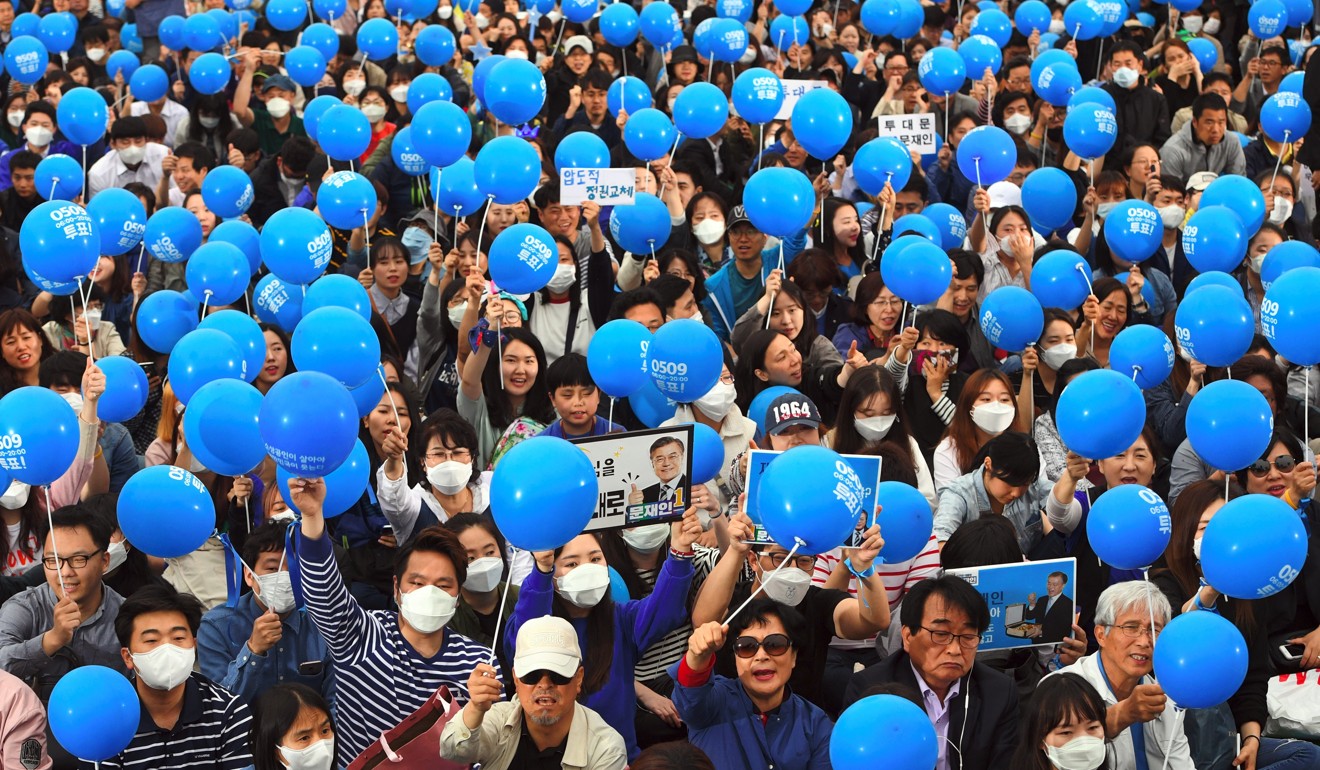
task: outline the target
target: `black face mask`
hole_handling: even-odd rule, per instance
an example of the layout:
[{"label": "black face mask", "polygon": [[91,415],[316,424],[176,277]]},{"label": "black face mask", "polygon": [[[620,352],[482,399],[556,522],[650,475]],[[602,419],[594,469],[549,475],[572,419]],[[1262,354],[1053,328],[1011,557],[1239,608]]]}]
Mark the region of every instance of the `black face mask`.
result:
[{"label": "black face mask", "polygon": [[1047,129],[1047,135],[1050,140],[1055,142],[1063,140],[1063,127],[1052,127]]}]

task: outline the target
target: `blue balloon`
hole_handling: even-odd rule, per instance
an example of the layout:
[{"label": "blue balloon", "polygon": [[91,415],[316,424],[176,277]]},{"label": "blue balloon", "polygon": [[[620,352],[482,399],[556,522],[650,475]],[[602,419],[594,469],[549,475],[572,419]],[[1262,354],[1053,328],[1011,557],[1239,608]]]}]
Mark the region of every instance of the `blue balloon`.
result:
[{"label": "blue balloon", "polygon": [[887,182],[896,191],[902,190],[909,180],[914,165],[907,147],[901,140],[893,137],[878,137],[860,146],[855,154],[852,166],[854,177],[858,185],[869,195],[878,196]]},{"label": "blue balloon", "polygon": [[918,234],[943,248],[941,235],[935,223],[921,213],[904,215],[893,222],[892,233],[896,236],[911,233]]},{"label": "blue balloon", "polygon": [[610,156],[609,149],[602,139],[593,133],[586,131],[580,131],[569,134],[560,141],[555,150],[554,159],[556,171],[560,172],[565,168],[607,168],[610,164]]},{"label": "blue balloon", "polygon": [[218,331],[226,335],[234,342],[243,358],[242,370],[243,374],[242,379],[248,382],[253,382],[262,370],[266,355],[266,342],[263,331],[252,317],[240,311],[229,309],[208,314],[199,324],[198,328]]},{"label": "blue balloon", "polygon": [[1039,301],[1028,290],[1014,286],[1003,286],[991,292],[982,303],[979,313],[979,324],[986,338],[993,346],[1011,352],[1020,353],[1040,339],[1044,324],[1043,310]]},{"label": "blue balloon", "polygon": [[1011,175],[1016,164],[1017,152],[1013,137],[1004,129],[994,126],[979,126],[968,132],[959,143],[956,153],[959,168],[966,178],[984,187],[1005,179]]},{"label": "blue balloon", "polygon": [[297,284],[309,284],[323,273],[330,260],[332,241],[331,234],[325,222],[311,210],[294,207],[282,209],[270,217],[261,231],[260,242],[263,260],[269,270],[285,282]]},{"label": "blue balloon", "polygon": [[363,320],[370,321],[372,310],[369,296],[365,288],[355,279],[349,276],[340,274],[324,275],[308,287],[303,303],[303,313],[307,314],[324,307],[337,307],[350,310],[361,316]]},{"label": "blue balloon", "polygon": [[1206,286],[1184,296],[1175,313],[1175,329],[1179,345],[1195,360],[1210,366],[1229,366],[1243,356],[1250,346],[1255,327],[1254,316],[1240,289],[1234,290],[1219,286]]},{"label": "blue balloon", "polygon": [[186,17],[178,15],[171,15],[161,20],[158,26],[158,36],[163,45],[174,50],[181,50],[188,46],[185,30]]},{"label": "blue balloon", "polygon": [[1208,39],[1197,37],[1186,41],[1192,54],[1197,60],[1203,73],[1209,73],[1218,62],[1218,51],[1213,42]]},{"label": "blue balloon", "polygon": [[1214,271],[1199,274],[1190,281],[1185,291],[1184,296],[1204,286],[1217,285],[1227,287],[1238,295],[1242,295],[1242,287],[1234,277],[1224,272]]},{"label": "blue balloon", "polygon": [[86,761],[98,762],[107,760],[122,752],[133,739],[140,721],[141,705],[133,684],[119,671],[100,665],[85,665],[73,669],[61,677],[50,694],[48,716],[51,731],[62,747],[71,754]]},{"label": "blue balloon", "polygon": [[359,417],[365,418],[369,414],[378,406],[386,390],[384,379],[383,367],[378,367],[378,373],[376,377],[371,378],[361,386],[348,390],[357,407]]},{"label": "blue balloon", "polygon": [[[511,125],[519,125],[529,122],[536,117],[544,105],[546,96],[546,84],[544,76],[536,65],[525,59],[506,59],[491,70],[486,82],[482,100],[487,109],[501,122]],[[609,7],[630,7],[619,3]]]},{"label": "blue balloon", "polygon": [[[41,18],[35,13],[29,12],[25,12],[17,15],[14,19],[11,26],[11,41],[23,37],[31,37],[35,39]],[[44,52],[45,48],[43,43],[41,47]]]},{"label": "blue balloon", "polygon": [[511,205],[528,197],[540,183],[541,164],[539,155],[529,142],[516,136],[503,136],[488,142],[478,153],[473,171],[474,179],[479,190],[487,197],[502,205]]},{"label": "blue balloon", "polygon": [[627,47],[635,41],[639,33],[639,18],[637,12],[630,4],[615,2],[607,5],[601,13],[598,21],[600,33],[610,45],[621,47]]},{"label": "blue balloon", "polygon": [[[1071,222],[1077,203],[1077,194],[1076,185],[1068,174],[1060,169],[1047,167],[1037,169],[1028,174],[1022,185],[1022,202],[1033,224],[1041,225],[1052,231],[1060,228]],[[1033,268],[1033,287],[1035,277]]]},{"label": "blue balloon", "polygon": [[1289,14],[1287,6],[1280,0],[1258,0],[1249,7],[1247,14],[1249,28],[1256,37],[1262,40],[1267,40],[1283,33],[1284,29],[1288,26]]},{"label": "blue balloon", "polygon": [[272,0],[265,6],[265,15],[271,26],[280,31],[287,32],[298,28],[306,19],[308,11],[305,0]]},{"label": "blue balloon", "polygon": [[80,145],[91,145],[100,140],[106,133],[107,111],[106,103],[101,94],[87,87],[77,87],[64,94],[57,107],[57,121],[61,131],[70,141]]},{"label": "blue balloon", "polygon": [[101,238],[101,253],[110,256],[124,254],[141,242],[146,228],[147,216],[141,199],[122,188],[106,188],[93,197],[86,207],[89,215],[95,222]]},{"label": "blue balloon", "polygon": [[493,68],[506,60],[504,56],[496,54],[487,56],[478,63],[474,69],[471,81],[473,93],[479,102],[485,103],[485,82]]},{"label": "blue balloon", "polygon": [[623,126],[623,142],[634,156],[648,162],[667,156],[675,144],[675,130],[667,115],[653,107],[648,107],[629,116],[627,125]]},{"label": "blue balloon", "polygon": [[720,378],[723,366],[723,358],[719,341],[714,332],[706,325],[693,319],[677,319],[664,324],[654,334],[647,349],[647,363],[651,379],[663,395],[681,403],[691,403],[709,392]]},{"label": "blue balloon", "polygon": [[456,216],[465,216],[479,210],[486,200],[475,183],[475,162],[467,158],[463,157],[439,174],[439,185],[433,184],[433,190],[438,186],[437,207],[448,213],[452,212]]},{"label": "blue balloon", "polygon": [[777,75],[767,69],[757,67],[746,70],[735,78],[732,90],[732,100],[738,115],[749,123],[756,124],[763,124],[771,122],[779,111],[785,98],[783,83]]},{"label": "blue balloon", "polygon": [[76,39],[78,24],[78,19],[68,12],[52,12],[41,18],[36,31],[37,38],[41,41],[49,53],[58,54],[67,52],[73,45]]},{"label": "blue balloon", "polygon": [[390,20],[383,18],[374,18],[367,21],[357,28],[356,38],[359,51],[364,52],[369,60],[375,61],[387,59],[395,55],[398,49],[398,31]]},{"label": "blue balloon", "polygon": [[943,249],[959,248],[965,239],[967,230],[965,218],[959,210],[949,204],[941,202],[927,205],[921,213],[935,223],[940,234],[940,244]]},{"label": "blue balloon", "polygon": [[1032,270],[1032,292],[1043,307],[1073,310],[1081,306],[1091,292],[1089,279],[1091,271],[1080,254],[1066,249],[1060,249],[1049,253],[1037,260]]},{"label": "blue balloon", "polygon": [[672,109],[674,125],[684,136],[696,139],[704,139],[714,135],[724,129],[729,115],[729,102],[720,89],[712,84],[698,82],[687,86],[679,94]]},{"label": "blue balloon", "polygon": [[1046,68],[1058,64],[1071,64],[1076,69],[1075,60],[1065,51],[1058,49],[1042,50],[1031,64],[1031,78],[1033,85],[1038,82]]},{"label": "blue balloon", "polygon": [[203,54],[194,61],[189,70],[189,82],[200,93],[209,95],[218,94],[226,89],[232,74],[230,65],[223,55],[212,52]]},{"label": "blue balloon", "polygon": [[[973,35],[983,35],[989,37],[994,44],[1001,48],[1007,46],[1013,30],[1012,22],[1006,14],[997,9],[983,10],[974,17],[970,30]],[[1023,34],[1030,34],[1028,31]]]},{"label": "blue balloon", "polygon": [[804,94],[794,106],[792,113],[794,135],[812,157],[827,161],[833,159],[848,141],[852,131],[852,108],[840,94],[827,88],[821,88]]},{"label": "blue balloon", "polygon": [[993,73],[997,73],[1002,65],[1003,59],[1000,48],[993,39],[986,35],[980,34],[974,34],[959,45],[957,52],[962,58],[966,67],[966,71],[978,80],[983,76],[987,69]]},{"label": "blue balloon", "polygon": [[1278,90],[1301,94],[1305,76],[1304,71],[1294,71],[1283,78]]},{"label": "blue balloon", "polygon": [[300,370],[319,372],[329,375],[348,388],[359,386],[375,375],[381,353],[381,344],[370,323],[354,310],[331,306],[309,311],[305,308],[303,317],[294,331],[291,344],[292,359]]},{"label": "blue balloon", "polygon": [[197,328],[198,324],[197,305],[178,292],[170,290],[162,290],[147,295],[140,303],[137,316],[137,331],[143,342],[154,351],[168,354],[183,336]]},{"label": "blue balloon", "polygon": [[[1248,646],[1241,632],[1232,622],[1214,612],[1184,612],[1167,624],[1156,641],[1153,659],[1154,669],[1164,692],[1182,708],[1210,708],[1222,704],[1236,693],[1245,679],[1249,662]],[[1215,676],[1205,676],[1206,671],[1215,671]]]},{"label": "blue balloon", "polygon": [[544,288],[553,276],[559,263],[559,249],[551,235],[541,226],[528,223],[519,223],[506,228],[492,242],[489,252],[489,269],[492,280],[503,290],[516,294],[527,294]]},{"label": "blue balloon", "polygon": [[1262,283],[1267,292],[1271,289],[1273,282],[1286,272],[1301,267],[1320,267],[1320,254],[1315,247],[1299,240],[1289,240],[1274,246],[1267,254],[1260,271]]},{"label": "blue balloon", "polygon": [[239,248],[246,257],[249,275],[254,275],[259,269],[261,264],[260,243],[260,236],[256,230],[251,224],[238,220],[230,220],[220,224],[213,229],[207,242],[213,243],[220,242],[229,243]]},{"label": "blue balloon", "polygon": [[[1314,8],[1308,3],[1303,0],[1285,0],[1285,5],[1288,10],[1288,27],[1300,27],[1309,23],[1314,15]],[[1298,61],[1294,61],[1294,65],[1299,64],[1300,56],[1297,56]],[[1293,42],[1294,46],[1298,41]]]},{"label": "blue balloon", "polygon": [[883,694],[869,696],[856,702],[841,714],[830,738],[830,761],[835,770],[870,770],[877,762],[894,763],[895,767],[914,768],[934,766],[937,760],[939,740],[925,710],[900,696]]},{"label": "blue balloon", "polygon": [[875,516],[875,523],[881,527],[885,544],[880,553],[887,564],[896,564],[914,559],[927,549],[933,529],[933,519],[930,505],[922,493],[910,485],[897,481],[883,481],[878,486],[877,497],[880,513]]},{"label": "blue balloon", "polygon": [[[745,23],[750,20],[754,4],[746,0],[717,0],[716,5],[717,17],[734,19],[741,23]],[[781,6],[779,11],[784,12]]]},{"label": "blue balloon", "polygon": [[905,40],[917,36],[924,21],[924,12],[920,3],[916,0],[898,0],[898,20],[892,32],[893,35],[901,40]]},{"label": "blue balloon", "polygon": [[1064,122],[1064,138],[1068,148],[1081,157],[1090,160],[1103,156],[1111,149],[1117,137],[1117,124],[1115,114],[1105,106],[1092,103],[1085,103],[1069,110]]},{"label": "blue balloon", "polygon": [[158,209],[147,221],[144,236],[147,251],[158,260],[169,263],[179,263],[187,260],[202,243],[202,232],[200,223],[196,216],[186,209],[171,206]]},{"label": "blue balloon", "polygon": [[201,191],[203,200],[209,210],[219,216],[226,218],[236,218],[242,216],[251,205],[254,199],[254,190],[250,177],[239,167],[224,165],[210,170],[202,180]]},{"label": "blue balloon", "polygon": [[1273,425],[1273,414],[1264,396],[1250,384],[1237,380],[1220,380],[1203,387],[1193,398],[1187,410],[1186,422],[1187,436],[1198,456],[1212,467],[1229,473],[1246,467],[1259,458],[1270,448]]},{"label": "blue balloon", "polygon": [[815,206],[815,193],[806,175],[792,168],[764,168],[756,172],[749,178],[743,193],[743,201],[748,217],[756,228],[762,232],[782,238],[796,234],[809,225]]},{"label": "blue balloon", "polygon": [[20,231],[20,247],[24,263],[49,280],[62,283],[87,275],[99,262],[101,238],[96,224],[83,208],[65,201],[47,201],[36,206],[23,220]]},{"label": "blue balloon", "polygon": [[1040,0],[1027,0],[1018,6],[1014,13],[1014,21],[1017,28],[1027,37],[1035,32],[1047,33],[1051,20],[1051,12],[1048,6]]},{"label": "blue balloon", "polygon": [[692,468],[692,481],[696,484],[704,484],[715,480],[723,470],[724,462],[724,447],[719,434],[713,429],[703,423],[687,423],[693,427]]},{"label": "blue balloon", "polygon": [[1078,40],[1090,40],[1102,36],[1105,23],[1104,19],[1093,3],[1080,2],[1075,4],[1071,3],[1065,10],[1064,17],[1064,22],[1068,32]]},{"label": "blue balloon", "polygon": [[1257,184],[1243,176],[1230,174],[1225,174],[1213,180],[1203,193],[1200,204],[1202,209],[1212,206],[1226,206],[1240,218],[1248,237],[1254,236],[1264,222],[1265,212],[1265,203],[1264,196]]},{"label": "blue balloon", "polygon": [[[326,489],[326,498],[323,504],[323,515],[327,518],[334,518],[349,510],[361,499],[367,488],[372,470],[370,459],[364,444],[358,439],[347,459],[335,470],[324,477]],[[289,489],[289,480],[294,477],[282,467],[277,469],[276,476],[281,495],[291,510],[301,516],[301,513],[292,501],[292,495]],[[373,409],[379,402],[379,396],[371,402]]]},{"label": "blue balloon", "polygon": [[451,166],[466,154],[471,142],[471,125],[463,109],[447,101],[437,101],[425,105],[415,113],[411,125],[414,145],[431,166],[443,168]]},{"label": "blue balloon", "polygon": [[49,56],[43,43],[33,36],[14,37],[6,47],[4,54],[5,70],[11,78],[25,85],[33,85],[45,75],[49,62]]},{"label": "blue balloon", "polygon": [[1182,233],[1181,240],[1184,252],[1189,262],[1198,272],[1231,272],[1242,264],[1248,245],[1248,240],[1242,221],[1232,209],[1223,205],[1202,205],[1186,224]]},{"label": "blue balloon", "polygon": [[658,428],[663,422],[674,417],[677,409],[677,403],[663,395],[649,378],[641,389],[628,398],[628,403],[634,414],[647,428]]},{"label": "blue balloon", "polygon": [[1131,377],[1112,370],[1094,370],[1085,372],[1070,381],[1058,399],[1055,412],[1060,438],[1069,450],[1089,459],[1108,458],[1126,451],[1138,438],[1145,423],[1146,407],[1143,395]]},{"label": "blue balloon", "polygon": [[23,266],[25,273],[33,283],[41,290],[56,296],[69,296],[80,290],[79,283],[75,281],[69,282],[59,282],[47,280],[32,270],[25,260]]},{"label": "blue balloon", "polygon": [[810,26],[801,15],[789,15],[784,13],[774,19],[771,24],[771,36],[777,48],[781,51],[786,51],[793,45],[801,45],[811,38]]},{"label": "blue balloon", "polygon": [[324,113],[333,107],[343,104],[338,98],[327,95],[322,95],[311,100],[304,108],[303,117],[304,127],[309,137],[315,141],[317,137],[317,128]]},{"label": "blue balloon", "polygon": [[599,0],[564,0],[561,4],[561,12],[565,18],[574,23],[583,24],[593,17],[599,7]]},{"label": "blue balloon", "polygon": [[1070,62],[1052,64],[1042,69],[1039,78],[1033,79],[1033,86],[1038,94],[1047,102],[1057,107],[1070,104],[1074,95],[1083,88],[1083,81],[1075,63]]},{"label": "blue balloon", "polygon": [[204,298],[207,306],[229,305],[242,297],[247,289],[250,276],[247,258],[237,246],[223,242],[205,244],[198,248],[186,266],[186,280],[190,290]]},{"label": "blue balloon", "polygon": [[897,3],[880,0],[865,0],[861,6],[861,14],[860,19],[863,27],[869,34],[880,37],[890,35],[899,20],[899,8]]},{"label": "blue balloon", "polygon": [[245,374],[243,357],[236,343],[227,335],[217,330],[207,329],[197,329],[183,336],[170,353],[168,368],[169,379],[174,391],[180,402],[186,405],[194,394],[204,385],[213,381],[226,378],[242,380]]},{"label": "blue balloon", "polygon": [[[864,485],[853,469],[838,453],[820,446],[803,445],[795,447],[772,459],[761,475],[757,495],[759,518],[774,541],[789,549],[798,544],[802,553],[813,554],[828,552],[845,542],[855,529],[865,509],[863,498]],[[801,482],[809,477],[829,486],[830,494],[820,494]],[[871,512],[865,511],[869,520]]]},{"label": "blue balloon", "polygon": [[952,271],[948,258],[943,249],[918,234],[896,238],[886,249],[881,259],[880,268],[884,283],[897,296],[914,306],[936,301],[948,288]]},{"label": "blue balloon", "polygon": [[644,82],[634,76],[626,76],[614,80],[607,92],[607,106],[611,115],[617,118],[621,110],[625,111],[630,116],[653,105],[653,100],[650,91]]},{"label": "blue balloon", "polygon": [[301,318],[303,297],[300,287],[284,282],[272,274],[263,277],[254,288],[254,303],[257,315],[262,322],[275,325],[287,332],[292,332]]},{"label": "blue balloon", "polygon": [[1302,136],[1306,135],[1310,128],[1312,120],[1311,108],[1302,96],[1296,93],[1280,91],[1267,99],[1260,109],[1260,128],[1270,138],[1280,142],[1291,142]]},{"label": "blue balloon", "polygon": [[657,197],[648,193],[637,193],[633,204],[613,207],[609,224],[610,232],[615,241],[626,250],[635,254],[647,254],[662,248],[670,235],[671,225],[667,208]]},{"label": "blue balloon", "polygon": [[353,171],[337,171],[321,183],[316,196],[318,210],[327,222],[333,227],[348,230],[364,226],[375,211],[377,204],[375,189],[369,180],[360,174]]},{"label": "blue balloon", "polygon": [[709,39],[711,47],[709,57],[719,62],[732,63],[736,62],[747,52],[749,39],[748,33],[742,23],[733,18],[716,18],[711,26]]},{"label": "blue balloon", "polygon": [[1112,252],[1121,259],[1131,263],[1138,263],[1151,257],[1161,247],[1163,228],[1160,214],[1153,205],[1141,200],[1130,199],[1117,204],[1104,220],[1103,227],[1105,238]]},{"label": "blue balloon", "polygon": [[319,50],[308,45],[303,45],[291,49],[285,56],[285,67],[290,78],[297,84],[307,89],[317,85],[325,75],[327,62],[325,57]]},{"label": "blue balloon", "polygon": [[448,64],[453,58],[455,47],[455,39],[453,33],[442,25],[427,25],[416,37],[414,44],[416,55],[425,65],[439,67]]},{"label": "blue balloon", "polygon": [[106,378],[106,390],[97,402],[98,416],[101,420],[108,422],[121,422],[131,419],[139,413],[145,404],[149,394],[149,383],[141,365],[126,356],[105,356],[98,360],[97,364]]},{"label": "blue balloon", "polygon": [[1277,352],[1294,364],[1309,366],[1320,362],[1320,341],[1314,333],[1315,324],[1320,315],[1316,300],[1320,293],[1320,267],[1307,266],[1295,268],[1281,275],[1268,289],[1261,307],[1261,328]]},{"label": "blue balloon", "polygon": [[365,153],[371,141],[372,131],[369,121],[360,109],[344,104],[329,108],[321,117],[317,131],[317,142],[328,156],[334,160],[347,161],[355,160]]},{"label": "blue balloon", "polygon": [[651,332],[640,323],[626,319],[616,319],[599,328],[590,340],[587,356],[588,367],[593,380],[602,391],[614,398],[622,398],[634,395],[650,382],[646,365],[646,350],[651,338]]},{"label": "blue balloon", "polygon": [[325,60],[332,59],[339,51],[339,38],[335,29],[327,24],[318,22],[307,27],[301,34],[300,43],[302,47],[309,47],[319,52]]},{"label": "blue balloon", "polygon": [[137,472],[130,477],[121,490],[117,505],[117,515],[121,531],[137,550],[162,559],[182,557],[200,548],[215,530],[215,505],[206,486],[189,471],[170,465],[156,465]]},{"label": "blue balloon", "polygon": [[129,85],[135,99],[146,102],[152,102],[164,97],[169,87],[169,77],[162,68],[154,64],[148,64],[142,66],[135,71],[129,79]]},{"label": "blue balloon", "polygon": [[1110,369],[1125,375],[1132,375],[1140,388],[1147,390],[1157,387],[1169,377],[1173,370],[1175,359],[1175,349],[1168,337],[1159,327],[1143,324],[1134,324],[1121,331],[1112,341],[1110,355]]},{"label": "blue balloon", "polygon": [[47,200],[72,200],[83,193],[83,172],[78,162],[68,155],[60,154],[50,154],[39,162],[35,171],[35,184],[38,195]]},{"label": "blue balloon", "polygon": [[452,87],[448,80],[438,73],[423,73],[412,80],[408,87],[407,103],[410,112],[416,113],[424,106],[434,101],[452,101]]},{"label": "blue balloon", "polygon": [[[506,453],[495,467],[491,488],[491,512],[500,531],[507,533],[509,544],[530,551],[552,550],[565,544],[583,531],[595,510],[598,487],[594,469],[586,454],[578,447],[558,437],[538,436],[518,443]],[[556,500],[555,516],[546,516],[542,502],[548,494]]]},{"label": "blue balloon", "polygon": [[1069,108],[1073,108],[1082,104],[1093,103],[1107,107],[1112,112],[1116,112],[1116,104],[1112,96],[1104,89],[1094,86],[1085,86],[1074,92],[1067,103]]},{"label": "blue balloon", "polygon": [[213,19],[217,24],[222,36],[226,40],[232,40],[238,37],[239,22],[236,16],[225,9],[216,8],[208,10],[205,13]]},{"label": "blue balloon", "polygon": [[[278,465],[297,478],[319,478],[332,472],[347,460],[357,441],[359,419],[356,404],[346,388],[332,377],[317,371],[300,371],[285,376],[272,386],[262,403],[259,419],[261,433],[267,452]],[[319,313],[335,310],[327,307]]]},{"label": "blue balloon", "polygon": [[776,386],[767,387],[756,395],[749,406],[746,416],[753,420],[757,427],[755,439],[759,442],[764,438],[766,418],[770,405],[780,396],[800,393],[796,389],[786,386]]},{"label": "blue balloon", "polygon": [[208,469],[225,476],[245,475],[261,464],[265,457],[258,421],[263,395],[252,384],[236,379],[220,379],[205,384],[195,393],[184,413],[184,428],[188,449]]},{"label": "blue balloon", "polygon": [[[673,37],[676,29],[681,31],[681,25],[677,13],[673,7],[667,3],[650,3],[643,8],[639,16],[639,25],[642,36],[649,42],[658,49],[663,49]],[[744,0],[726,0],[726,2],[742,3]]]},{"label": "blue balloon", "polygon": [[1296,578],[1307,556],[1307,533],[1301,518],[1285,501],[1265,494],[1250,494],[1229,501],[1213,517],[1205,529],[1202,541],[1201,566],[1206,579],[1215,589],[1233,598],[1247,600],[1263,598],[1283,590]]},{"label": "blue balloon", "polygon": [[335,19],[342,16],[347,9],[347,4],[346,0],[313,0],[313,9],[317,16],[323,20],[331,22]]},{"label": "blue balloon", "polygon": [[712,39],[716,18],[707,18],[695,26],[692,36],[692,43],[700,58],[713,59],[713,43]]},{"label": "blue balloon", "polygon": [[187,48],[192,50],[205,52],[212,51],[224,44],[224,35],[215,19],[205,14],[194,14],[186,18],[183,28],[183,33]]},{"label": "blue balloon", "polygon": [[69,469],[77,453],[79,439],[78,416],[63,397],[51,390],[34,386],[24,386],[11,391],[0,399],[0,464],[12,478],[33,486],[43,486],[53,483]]}]

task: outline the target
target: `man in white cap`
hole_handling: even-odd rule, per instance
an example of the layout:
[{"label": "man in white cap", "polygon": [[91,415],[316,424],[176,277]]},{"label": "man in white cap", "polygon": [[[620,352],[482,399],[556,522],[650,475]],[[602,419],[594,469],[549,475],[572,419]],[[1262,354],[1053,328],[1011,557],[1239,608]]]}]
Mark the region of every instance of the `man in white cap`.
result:
[{"label": "man in white cap", "polygon": [[493,667],[478,663],[468,682],[469,701],[460,714],[447,723],[441,735],[440,758],[464,764],[479,763],[484,770],[504,770],[511,767],[605,770],[622,770],[628,764],[624,739],[595,712],[576,702],[583,682],[582,656],[576,632],[567,620],[549,615],[526,622],[518,631],[513,666],[518,700],[500,703],[504,691]]}]

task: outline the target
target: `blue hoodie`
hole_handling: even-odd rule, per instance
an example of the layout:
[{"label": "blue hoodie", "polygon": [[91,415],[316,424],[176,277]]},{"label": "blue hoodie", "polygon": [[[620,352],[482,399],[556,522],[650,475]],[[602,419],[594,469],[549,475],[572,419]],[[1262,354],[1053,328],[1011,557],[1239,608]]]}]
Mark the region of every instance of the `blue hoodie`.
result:
[{"label": "blue hoodie", "polygon": [[[708,296],[702,303],[704,315],[723,342],[729,342],[731,331],[736,322],[759,297],[755,296],[750,304],[740,307],[735,305],[729,272],[735,269],[735,259],[730,248],[726,247],[724,263],[720,270],[705,281]],[[806,246],[807,235],[804,229],[782,240],[785,269]],[[779,245],[765,248],[761,253],[761,281],[763,285],[773,270],[778,268],[780,255]]]}]

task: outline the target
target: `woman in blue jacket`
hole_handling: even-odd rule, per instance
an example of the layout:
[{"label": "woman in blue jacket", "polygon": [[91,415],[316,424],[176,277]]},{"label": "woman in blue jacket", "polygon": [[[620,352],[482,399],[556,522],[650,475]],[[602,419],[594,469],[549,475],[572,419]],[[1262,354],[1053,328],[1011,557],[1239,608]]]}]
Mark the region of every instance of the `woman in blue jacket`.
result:
[{"label": "woman in blue jacket", "polygon": [[582,686],[581,703],[598,714],[625,739],[630,761],[639,754],[634,725],[636,696],[634,669],[641,652],[686,620],[686,600],[693,574],[694,543],[703,532],[694,508],[690,508],[681,520],[671,525],[670,557],[665,560],[652,593],[645,598],[616,604],[609,596],[610,576],[599,538],[592,532],[583,533],[556,550],[535,553],[536,567],[521,585],[512,620],[505,631],[505,648],[510,659],[516,656],[516,637],[523,622],[552,614],[569,620],[576,630],[586,666]]},{"label": "woman in blue jacket", "polygon": [[[676,669],[674,702],[689,731],[689,742],[706,752],[720,770],[760,770],[769,766],[782,770],[810,770],[830,767],[829,746],[833,725],[823,710],[789,691],[788,684],[795,665],[799,642],[806,637],[803,618],[795,609],[758,597],[731,620],[727,629],[714,620],[694,630],[687,653]],[[731,638],[739,677],[734,679],[713,675],[716,652],[724,646]]]}]

